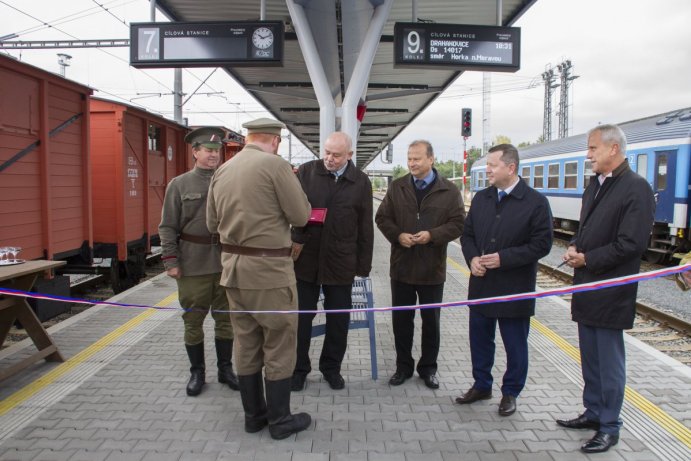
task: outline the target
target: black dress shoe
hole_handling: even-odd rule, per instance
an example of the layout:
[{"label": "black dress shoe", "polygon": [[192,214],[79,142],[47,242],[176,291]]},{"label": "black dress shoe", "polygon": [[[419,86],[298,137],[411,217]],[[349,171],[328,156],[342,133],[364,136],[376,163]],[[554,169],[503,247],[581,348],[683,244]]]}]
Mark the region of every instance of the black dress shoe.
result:
[{"label": "black dress shoe", "polygon": [[503,395],[503,396],[500,402],[498,412],[500,416],[509,416],[516,412],[516,397],[511,395]]},{"label": "black dress shoe", "polygon": [[344,389],[345,385],[344,379],[340,373],[332,373],[330,374],[324,374],[324,378],[328,383],[332,390],[339,390]]},{"label": "black dress shoe", "polygon": [[571,429],[587,429],[599,431],[600,427],[599,422],[587,419],[584,413],[583,414],[574,419],[568,420],[556,420],[556,423],[560,426]]},{"label": "black dress shoe", "polygon": [[393,386],[397,386],[402,384],[408,379],[412,377],[412,372],[410,373],[405,373],[398,371],[396,371],[389,381],[389,384]]},{"label": "black dress shoe", "polygon": [[439,382],[435,374],[429,374],[431,375],[427,375],[421,376],[426,386],[431,389],[439,389]]},{"label": "black dress shoe", "polygon": [[597,453],[606,452],[611,447],[617,444],[620,436],[605,433],[598,431],[591,439],[581,446],[581,451],[585,453]]},{"label": "black dress shoe", "polygon": [[455,399],[456,403],[461,404],[469,404],[481,400],[486,400],[492,398],[492,393],[490,389],[485,391],[472,388],[471,389],[461,396],[460,396]]},{"label": "black dress shoe", "polygon": [[291,391],[297,392],[301,391],[305,388],[306,376],[305,374],[297,373],[296,373],[292,375],[291,382]]}]

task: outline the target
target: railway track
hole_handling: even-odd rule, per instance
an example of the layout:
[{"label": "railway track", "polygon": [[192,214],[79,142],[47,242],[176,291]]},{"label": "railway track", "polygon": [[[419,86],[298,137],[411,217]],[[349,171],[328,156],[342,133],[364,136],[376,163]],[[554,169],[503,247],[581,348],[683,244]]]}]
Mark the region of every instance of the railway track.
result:
[{"label": "railway track", "polygon": [[[663,311],[653,306],[640,302],[636,302],[637,315],[633,329],[626,332],[631,335],[682,363],[691,366],[691,323],[685,320]],[[569,273],[539,262],[538,286],[545,289],[556,288],[572,285],[573,276]],[[570,302],[571,296],[567,295],[560,298]]]}]

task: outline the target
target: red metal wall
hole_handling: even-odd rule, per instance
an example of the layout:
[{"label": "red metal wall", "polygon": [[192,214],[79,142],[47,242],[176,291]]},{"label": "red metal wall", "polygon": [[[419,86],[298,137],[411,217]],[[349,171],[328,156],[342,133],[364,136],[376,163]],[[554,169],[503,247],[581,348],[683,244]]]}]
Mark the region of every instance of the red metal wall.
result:
[{"label": "red metal wall", "polygon": [[[89,101],[90,89],[55,75],[0,55],[0,169],[0,246],[19,246],[23,248],[20,256],[25,259],[50,258],[61,258],[77,254],[84,245],[90,247],[92,242],[91,204],[88,149],[89,141]],[[11,161],[14,157],[34,143],[39,143],[19,160]],[[50,132],[64,124],[64,129],[50,136]]]},{"label": "red metal wall", "polygon": [[[169,120],[123,104],[93,98],[91,104],[93,173],[94,221],[94,241],[100,244],[117,244],[118,260],[125,260],[127,256],[127,246],[147,234],[146,251],[150,251],[150,239],[157,236],[166,184],[174,177],[185,171],[186,148],[183,139],[188,129]],[[149,134],[150,125],[159,130],[156,140],[152,141]]]}]

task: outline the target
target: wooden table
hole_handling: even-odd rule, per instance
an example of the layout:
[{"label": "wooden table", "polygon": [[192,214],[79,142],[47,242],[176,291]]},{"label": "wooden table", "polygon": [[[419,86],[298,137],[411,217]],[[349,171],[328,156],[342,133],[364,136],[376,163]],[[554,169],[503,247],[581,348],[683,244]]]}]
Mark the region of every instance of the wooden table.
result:
[{"label": "wooden table", "polygon": [[[27,333],[34,343],[38,351],[29,357],[0,371],[0,381],[43,359],[54,362],[63,362],[64,358],[28,303],[26,298],[0,294],[0,347],[3,344],[15,320],[19,320]],[[8,266],[0,266],[0,287],[28,292],[33,286],[40,273],[67,264],[63,261],[36,260]]]}]

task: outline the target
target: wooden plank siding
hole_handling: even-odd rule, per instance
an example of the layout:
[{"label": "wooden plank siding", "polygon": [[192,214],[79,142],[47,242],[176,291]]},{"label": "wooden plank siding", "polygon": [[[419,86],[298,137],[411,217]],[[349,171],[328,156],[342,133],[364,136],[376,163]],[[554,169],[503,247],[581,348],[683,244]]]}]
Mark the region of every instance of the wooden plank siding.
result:
[{"label": "wooden plank siding", "polygon": [[[37,141],[40,144],[0,172],[0,246],[22,246],[21,257],[25,259],[50,258],[78,254],[83,244],[91,245],[90,189],[83,186],[88,182],[88,135],[85,131],[88,124],[89,88],[7,57],[0,55],[0,166]],[[50,136],[51,131],[78,114],[82,115],[63,130]]]},{"label": "wooden plank siding", "polygon": [[[171,179],[185,171],[180,155],[186,151],[184,135],[188,132],[187,128],[174,122],[128,105],[92,98],[91,105],[90,129],[92,146],[94,239],[98,244],[117,245],[118,260],[127,260],[127,245],[134,241],[138,241],[146,234],[149,238],[145,243],[145,251],[150,251],[151,238],[157,238],[165,187]],[[149,127],[150,123],[162,129],[159,150],[149,151]],[[171,146],[172,156],[168,159],[168,146]]]}]

